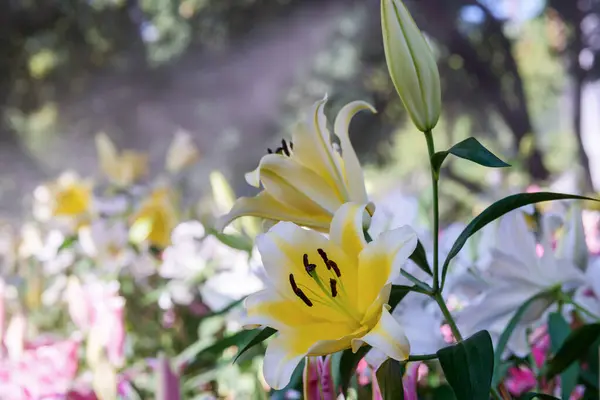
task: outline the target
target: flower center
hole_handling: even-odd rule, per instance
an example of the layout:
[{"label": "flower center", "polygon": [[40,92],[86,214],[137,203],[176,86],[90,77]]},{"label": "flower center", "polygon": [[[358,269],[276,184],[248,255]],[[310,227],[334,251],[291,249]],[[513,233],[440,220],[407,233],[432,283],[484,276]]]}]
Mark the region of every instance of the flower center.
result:
[{"label": "flower center", "polygon": [[[345,290],[340,269],[335,261],[331,260],[323,249],[318,248],[317,251],[323,262],[326,268],[327,274],[321,267],[319,272],[316,264],[310,262],[308,254],[304,253],[302,261],[305,270],[315,283],[317,287],[312,289],[306,285],[298,284],[293,274],[289,274],[290,285],[295,295],[308,307],[313,307],[315,303],[334,309],[341,312],[357,322],[362,320],[356,313]],[[329,276],[321,276],[320,273]],[[323,283],[328,281],[328,285]]]},{"label": "flower center", "polygon": [[272,153],[284,155],[288,157],[290,157],[293,151],[293,144],[290,140],[288,145],[288,142],[284,139],[281,140],[282,145],[279,147],[274,151],[272,149],[268,148],[267,149],[267,153],[270,154],[274,154]]}]

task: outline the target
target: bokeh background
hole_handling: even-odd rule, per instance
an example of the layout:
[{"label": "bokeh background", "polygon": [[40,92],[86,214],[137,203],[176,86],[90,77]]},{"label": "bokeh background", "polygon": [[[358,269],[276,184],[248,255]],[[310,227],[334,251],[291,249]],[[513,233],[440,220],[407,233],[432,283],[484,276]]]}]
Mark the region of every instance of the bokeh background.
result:
[{"label": "bokeh background", "polygon": [[[35,186],[70,167],[85,175],[98,174],[93,135],[105,131],[120,148],[131,148],[149,152],[154,169],[159,169],[172,134],[182,130],[191,134],[203,154],[192,175],[194,196],[201,195],[208,185],[208,172],[218,168],[230,179],[239,195],[249,193],[242,174],[253,168],[266,149],[290,134],[290,127],[300,110],[328,93],[330,116],[349,100],[362,99],[372,102],[380,113],[357,116],[350,134],[368,170],[369,183],[374,191],[400,190],[409,195],[426,193],[425,142],[410,125],[387,74],[381,41],[378,0],[3,0],[0,22],[0,216],[14,222],[30,212],[29,196]],[[443,213],[469,214],[475,199],[496,198],[534,183],[560,185],[561,189],[588,194],[600,186],[600,0],[421,0],[406,2],[420,27],[426,32],[437,55],[443,86],[444,113],[435,133],[439,149],[472,134],[514,166],[510,171],[492,172],[453,161],[445,172]]]}]

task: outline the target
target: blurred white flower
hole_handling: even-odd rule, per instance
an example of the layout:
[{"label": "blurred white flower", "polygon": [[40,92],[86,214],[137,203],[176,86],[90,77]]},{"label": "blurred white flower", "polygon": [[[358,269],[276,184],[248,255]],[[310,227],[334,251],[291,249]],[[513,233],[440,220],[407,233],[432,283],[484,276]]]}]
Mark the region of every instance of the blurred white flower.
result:
[{"label": "blurred white flower", "polygon": [[205,252],[202,241],[205,236],[205,230],[202,224],[197,221],[186,221],[176,226],[171,235],[171,241],[172,245],[165,249],[162,256],[163,260],[159,273],[162,277],[169,279],[188,279],[201,272],[206,266]]},{"label": "blurred white flower", "polygon": [[131,262],[135,255],[133,251],[128,244],[128,229],[126,225],[123,221],[111,221],[99,219],[94,221],[89,225],[81,227],[78,231],[79,244],[84,254],[94,260],[95,265],[102,271],[113,274],[117,273]]},{"label": "blurred white flower", "polygon": [[[486,328],[496,340],[520,306],[532,296],[557,286],[574,288],[583,283],[584,279],[583,273],[569,260],[557,258],[550,247],[547,234],[543,234],[541,243],[537,243],[534,234],[529,230],[522,211],[517,210],[501,218],[499,222],[495,246],[491,253],[491,260],[488,268],[480,272],[480,277],[485,281],[485,289],[481,295],[457,315],[457,322],[463,334],[468,336]],[[520,356],[527,354],[529,350],[525,331],[540,321],[552,302],[551,298],[539,298],[522,317],[507,346],[510,351]],[[542,222],[542,226],[550,225]]]},{"label": "blurred white flower", "polygon": [[600,318],[600,258],[597,258],[588,265],[586,272],[586,283],[576,291],[573,299],[578,304],[590,312],[597,316],[595,319],[585,313],[581,313],[581,316],[588,322],[597,322]]}]

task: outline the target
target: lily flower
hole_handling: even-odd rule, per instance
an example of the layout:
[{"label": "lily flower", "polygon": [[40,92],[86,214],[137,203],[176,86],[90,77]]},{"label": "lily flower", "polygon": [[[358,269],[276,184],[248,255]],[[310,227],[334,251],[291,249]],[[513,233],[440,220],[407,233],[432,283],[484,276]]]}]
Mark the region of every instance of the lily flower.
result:
[{"label": "lily flower", "polygon": [[243,216],[253,216],[275,221],[288,221],[323,232],[327,232],[333,216],[342,204],[349,202],[368,204],[367,211],[372,216],[375,207],[369,203],[364,182],[363,172],[356,154],[351,144],[348,131],[352,117],[361,110],[375,111],[371,105],[360,101],[351,102],[342,108],[335,121],[334,132],[340,141],[339,149],[332,143],[324,111],[326,99],[314,104],[307,121],[298,124],[292,135],[292,142],[282,141],[282,146],[262,157],[256,170],[246,175],[246,179],[249,184],[258,187],[262,184],[263,190],[255,197],[243,197],[238,199],[229,213],[220,218],[217,228],[221,230],[234,220]]},{"label": "lily flower", "polygon": [[166,248],[170,243],[170,236],[177,223],[177,213],[173,205],[170,191],[167,188],[161,187],[155,190],[151,194],[141,205],[138,211],[133,217],[133,223],[130,229],[130,239],[136,244],[146,241],[150,244],[162,249]]},{"label": "lily flower", "polygon": [[148,167],[148,158],[146,154],[131,150],[124,150],[119,154],[114,144],[108,136],[104,133],[99,133],[95,138],[98,157],[101,170],[112,182],[119,186],[125,187],[134,183],[147,174]]},{"label": "lily flower", "polygon": [[410,347],[402,326],[390,315],[388,304],[392,283],[416,247],[417,237],[412,228],[406,226],[386,232],[368,244],[363,235],[364,204],[346,203],[334,214],[328,238],[315,231],[304,229],[290,222],[280,222],[256,239],[268,280],[267,288],[247,298],[245,304],[247,311],[245,326],[266,325],[278,330],[278,335],[268,344],[263,367],[265,380],[272,388],[281,389],[287,385],[296,366],[306,356],[322,356],[350,348],[355,352],[365,343],[377,348],[393,359],[404,360],[408,358]]},{"label": "lily flower", "polygon": [[[496,231],[496,242],[491,252],[490,265],[478,275],[482,280],[483,292],[458,314],[457,322],[463,333],[469,335],[486,328],[494,338],[498,338],[514,314],[525,301],[537,294],[561,286],[576,287],[584,281],[583,272],[570,260],[561,258],[553,252],[546,234],[542,234],[542,242],[537,244],[534,233],[530,231],[522,211],[517,210],[501,218]],[[526,355],[529,351],[526,332],[540,321],[554,300],[551,295],[535,301],[518,323],[507,345],[508,349],[518,356]],[[542,226],[550,225],[543,222]],[[547,218],[545,222],[550,222]]]}]

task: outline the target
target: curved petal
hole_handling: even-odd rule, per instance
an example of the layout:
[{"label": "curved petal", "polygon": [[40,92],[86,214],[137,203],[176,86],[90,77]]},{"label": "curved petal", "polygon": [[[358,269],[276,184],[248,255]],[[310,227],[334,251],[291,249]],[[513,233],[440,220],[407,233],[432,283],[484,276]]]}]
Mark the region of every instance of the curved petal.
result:
[{"label": "curved petal", "polygon": [[324,355],[339,351],[350,347],[351,340],[356,337],[357,331],[354,325],[326,322],[312,324],[308,324],[298,328],[281,330],[275,339],[269,343],[264,360],[264,373],[265,379],[270,386],[276,389],[280,389],[286,386],[295,368],[301,359],[308,355]]},{"label": "curved petal", "polygon": [[417,244],[417,236],[414,230],[408,226],[405,226],[383,233],[380,237],[366,246],[359,256],[358,277],[360,284],[359,288],[358,305],[360,312],[364,312],[375,300],[386,283],[389,283],[399,275],[401,267],[404,265],[415,249]]},{"label": "curved petal", "polygon": [[294,146],[293,151],[293,158],[306,167],[314,171],[325,179],[331,186],[336,188],[342,198],[349,200],[349,195],[344,183],[344,181],[340,166],[336,161],[333,147],[331,143],[331,139],[330,134],[327,128],[327,121],[323,110],[327,100],[324,99],[314,104],[308,117],[306,122],[298,125],[292,136]]},{"label": "curved petal", "polygon": [[247,183],[252,186],[258,188],[260,187],[260,164],[259,166],[253,170],[249,172],[247,172],[244,176]]},{"label": "curved petal", "polygon": [[263,375],[268,385],[277,390],[285,388],[288,384],[294,371],[302,359],[307,355],[309,344],[296,339],[280,333],[273,339],[269,342],[263,363]]},{"label": "curved petal", "polygon": [[381,316],[377,324],[364,337],[352,340],[352,348],[354,353],[361,347],[364,342],[379,350],[389,357],[399,361],[406,360],[410,353],[410,345],[403,329],[385,307],[382,307]]},{"label": "curved petal", "polygon": [[330,234],[330,239],[343,249],[353,259],[358,260],[358,256],[363,249],[367,244],[363,233],[364,226],[363,222],[366,217],[370,219],[365,211],[365,204],[350,203],[346,203],[339,208],[335,213],[331,223]]},{"label": "curved petal", "polygon": [[[322,282],[329,282],[330,278],[335,277],[333,270],[327,268],[319,253],[319,249],[325,252],[328,258],[336,263],[340,272],[340,290],[350,294],[356,293],[357,277],[356,262],[349,259],[347,255],[332,242],[327,240],[324,235],[313,231],[301,228],[290,222],[279,222],[266,233],[257,237],[256,244],[261,256],[265,270],[272,284],[277,290],[281,296],[297,303],[299,307],[304,309],[316,318],[334,321],[344,321],[348,318],[346,313],[340,310],[339,302],[332,301],[328,286],[320,285],[308,274],[304,265],[304,259],[315,266],[315,272]],[[308,307],[295,293],[290,281],[291,274],[296,284],[313,303]]]},{"label": "curved petal", "polygon": [[234,220],[243,216],[253,216],[272,220],[289,221],[323,232],[327,232],[331,221],[331,215],[328,213],[322,213],[308,214],[302,211],[294,209],[279,202],[266,192],[262,191],[256,197],[242,197],[237,200],[228,214],[220,217],[217,221],[215,229],[221,231]]},{"label": "curved petal", "polygon": [[334,186],[329,185],[323,178],[312,170],[291,159],[281,155],[273,154],[262,157],[260,164],[260,179],[266,191],[278,201],[297,209],[304,210],[308,213],[316,212],[320,213],[325,212],[332,214],[338,209],[343,202]]},{"label": "curved petal", "polygon": [[302,303],[299,303],[299,299],[289,299],[280,295],[275,291],[271,289],[266,289],[259,292],[252,294],[246,298],[244,305],[247,311],[247,315],[243,318],[242,323],[245,327],[259,325],[269,326],[277,330],[305,326],[309,324],[315,323],[315,319],[308,313]]},{"label": "curved petal", "polygon": [[368,110],[376,114],[376,110],[368,103],[361,101],[355,101],[348,104],[341,109],[336,118],[334,125],[334,132],[340,141],[345,172],[345,181],[350,195],[350,199],[356,202],[363,203],[367,203],[368,199],[364,182],[364,175],[357,156],[350,141],[349,134],[349,129],[350,123],[355,114],[363,110]]}]

